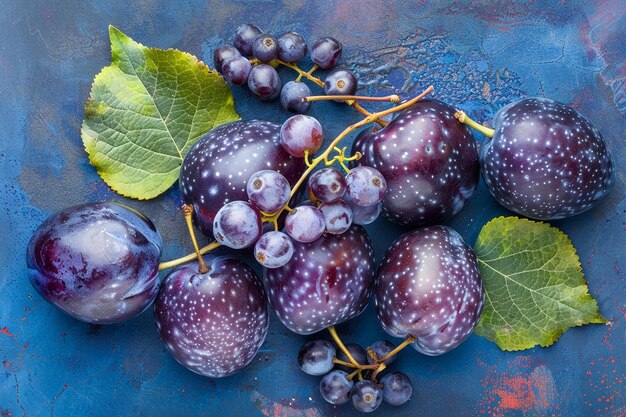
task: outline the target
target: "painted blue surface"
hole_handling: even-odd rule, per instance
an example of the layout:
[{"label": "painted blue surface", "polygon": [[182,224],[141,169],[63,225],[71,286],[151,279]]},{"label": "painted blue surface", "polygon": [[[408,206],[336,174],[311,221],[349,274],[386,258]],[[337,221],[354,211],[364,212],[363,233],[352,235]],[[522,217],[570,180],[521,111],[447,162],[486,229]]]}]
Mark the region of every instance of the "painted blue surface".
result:
[{"label": "painted blue surface", "polygon": [[[474,335],[450,354],[431,359],[408,349],[393,366],[412,375],[417,392],[408,406],[397,409],[383,405],[377,415],[453,416],[625,415],[626,254],[626,148],[626,8],[623,1],[466,2],[364,1],[240,1],[236,2],[139,0],[135,1],[30,1],[0,0],[0,237],[0,416],[308,416],[352,415],[351,407],[331,407],[319,397],[317,378],[304,375],[295,367],[296,352],[306,338],[291,334],[273,315],[268,338],[254,363],[241,373],[222,380],[204,379],[184,369],[166,353],[157,335],[150,311],[123,325],[96,327],[73,321],[43,301],[27,281],[24,252],[32,232],[49,214],[72,204],[109,199],[124,200],[110,191],[89,164],[79,137],[84,105],[94,75],[110,62],[107,27],[111,23],[144,45],[185,50],[210,63],[213,49],[231,38],[234,27],[250,21],[275,34],[296,29],[309,40],[330,34],[345,44],[343,63],[358,73],[364,95],[397,92],[406,97],[433,83],[437,97],[468,111],[475,119],[490,120],[500,107],[523,96],[545,96],[571,104],[596,123],[612,148],[617,166],[617,183],[611,195],[598,207],[582,215],[554,223],[568,233],[579,254],[589,286],[610,324],[571,329],[553,347],[504,354],[494,344]],[[187,253],[191,249],[178,210],[178,190],[174,188],[151,202],[126,201],[153,219],[166,239],[165,260]],[[481,226],[495,216],[509,214],[491,199],[481,182],[478,192],[451,224],[473,245]],[[359,118],[355,112],[336,103],[314,104],[311,114],[322,121],[330,138]],[[367,344],[384,336],[371,309],[338,329],[346,340]],[[243,89],[236,89],[237,111],[245,118],[259,118],[282,122],[286,117],[277,103],[258,103]],[[403,229],[381,220],[367,228],[375,237],[377,259]],[[284,81],[294,75],[281,70]]]}]

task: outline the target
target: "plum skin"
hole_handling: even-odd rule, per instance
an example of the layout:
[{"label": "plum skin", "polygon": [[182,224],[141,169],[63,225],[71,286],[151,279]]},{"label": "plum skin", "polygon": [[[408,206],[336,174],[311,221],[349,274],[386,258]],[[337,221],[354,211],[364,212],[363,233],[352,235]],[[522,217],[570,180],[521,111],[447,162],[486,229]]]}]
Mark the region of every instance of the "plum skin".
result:
[{"label": "plum skin", "polygon": [[502,205],[515,213],[539,220],[556,220],[576,215],[589,209],[606,197],[615,182],[614,165],[605,140],[592,123],[573,108],[549,99],[539,98],[526,98],[505,107],[496,116],[495,135],[482,146],[480,154],[482,176],[492,196]]},{"label": "plum skin", "polygon": [[311,334],[353,318],[362,312],[368,303],[372,287],[375,269],[374,253],[368,236],[363,227],[354,225],[341,235],[325,234],[316,241],[309,243],[294,242],[294,253],[290,261],[282,267],[273,269],[264,269],[264,280],[269,300],[281,322],[292,332],[304,335]]},{"label": "plum skin", "polygon": [[216,378],[228,376],[242,369],[252,361],[266,337],[269,323],[265,292],[260,279],[251,267],[240,260],[228,257],[208,255],[204,259],[210,271],[204,274],[199,273],[199,265],[197,261],[182,265],[171,271],[164,281],[154,305],[154,316],[158,332],[170,354],[181,364],[188,369],[200,375]]},{"label": "plum skin", "polygon": [[27,251],[27,262],[29,278],[33,286],[44,299],[74,318],[88,323],[105,324],[119,323],[132,318],[144,311],[155,299],[159,288],[158,269],[163,243],[160,235],[150,220],[135,210],[122,204],[111,202],[104,202],[72,206],[53,214],[36,230],[29,243]]},{"label": "plum skin", "polygon": [[446,226],[432,226],[404,234],[394,242],[385,255],[380,265],[376,281],[375,304],[378,318],[386,332],[392,336],[402,338],[413,335],[417,340],[412,346],[422,353],[433,356],[445,353],[453,349],[469,336],[479,321],[484,301],[484,292],[481,278],[474,253],[457,232]]},{"label": "plum skin", "polygon": [[473,194],[478,183],[480,167],[476,145],[470,129],[455,119],[455,109],[438,100],[426,99],[418,102],[404,110],[384,128],[378,131],[363,130],[353,142],[352,153],[359,152],[364,156],[353,164],[373,167],[381,172],[387,183],[387,190],[382,203],[382,216],[399,225],[415,227],[436,224],[447,221],[461,210],[465,203]]}]

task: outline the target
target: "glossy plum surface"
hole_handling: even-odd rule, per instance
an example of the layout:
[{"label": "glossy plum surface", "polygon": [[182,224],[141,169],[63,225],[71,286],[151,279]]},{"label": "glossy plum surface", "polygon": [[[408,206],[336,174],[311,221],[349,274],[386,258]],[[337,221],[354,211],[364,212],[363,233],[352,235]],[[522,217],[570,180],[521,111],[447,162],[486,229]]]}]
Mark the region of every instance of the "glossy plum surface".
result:
[{"label": "glossy plum surface", "polygon": [[303,159],[290,156],[280,144],[279,136],[280,126],[270,122],[255,120],[238,121],[215,128],[201,138],[190,150],[182,165],[180,177],[180,187],[183,199],[186,203],[193,204],[196,218],[203,233],[212,237],[212,223],[217,212],[227,202],[238,200],[248,201],[246,189],[249,178],[258,171],[269,169],[277,171],[287,178],[291,185],[295,184],[306,167]]},{"label": "glossy plum surface", "polygon": [[294,242],[294,253],[290,261],[283,267],[265,270],[264,278],[269,300],[282,323],[292,331],[299,334],[311,334],[347,320],[361,313],[367,305],[372,285],[375,268],[373,250],[368,235],[361,226],[352,226],[348,231],[340,235],[325,234],[319,239],[311,243]]},{"label": "glossy plum surface", "polygon": [[377,276],[375,294],[375,304],[378,318],[386,332],[395,337],[404,338],[409,335],[418,339],[412,346],[422,353],[433,356],[445,353],[459,345],[472,331],[478,322],[483,307],[483,287],[474,253],[457,232],[446,226],[433,226],[406,233],[393,243],[382,260]]},{"label": "glossy plum surface", "polygon": [[105,324],[122,322],[138,315],[152,303],[159,289],[158,269],[163,242],[160,235],[151,221],[135,210],[119,203],[104,202],[70,207],[51,215],[33,234],[27,249],[27,262],[29,278],[36,290],[49,302],[76,319],[90,323]]},{"label": "glossy plum surface", "polygon": [[615,182],[613,162],[604,138],[588,119],[569,106],[545,98],[527,98],[514,103],[502,109],[496,117],[494,137],[482,146],[480,158],[483,178],[492,195],[502,205],[512,211],[525,216],[542,220],[560,219],[578,214],[594,206],[606,196]]},{"label": "glossy plum surface", "polygon": [[266,337],[268,326],[268,314],[265,294],[261,281],[254,271],[242,261],[232,258],[212,256],[205,256],[205,261],[210,271],[202,275],[199,271],[199,265],[197,261],[180,266],[170,272],[164,281],[154,305],[154,315],[158,331],[167,349],[177,361],[190,370],[201,375],[217,378],[230,375],[240,370],[250,363]]},{"label": "glossy plum surface", "polygon": [[446,221],[461,210],[466,200],[470,198],[476,188],[479,176],[479,167],[478,156],[474,139],[468,127],[458,122],[454,117],[455,110],[446,104],[437,100],[426,99],[420,101],[403,111],[384,128],[377,132],[367,130],[360,133],[353,145],[352,154],[359,150],[364,156],[356,163],[376,168],[381,172],[387,182],[387,190],[383,200],[382,215],[391,221],[402,225],[413,226],[429,225]]}]

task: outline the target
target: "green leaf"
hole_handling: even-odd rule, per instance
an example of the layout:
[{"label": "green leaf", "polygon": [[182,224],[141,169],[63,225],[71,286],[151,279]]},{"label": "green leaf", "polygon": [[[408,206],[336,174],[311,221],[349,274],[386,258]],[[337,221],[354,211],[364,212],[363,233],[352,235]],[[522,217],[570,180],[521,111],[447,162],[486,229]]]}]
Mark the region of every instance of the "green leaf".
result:
[{"label": "green leaf", "polygon": [[483,227],[476,242],[475,250],[485,289],[485,301],[483,313],[475,332],[494,342],[503,350],[521,350],[531,348],[538,344],[545,347],[551,345],[570,327],[591,323],[606,323],[606,319],[600,314],[597,303],[589,294],[575,249],[566,235],[558,229],[547,224],[514,217],[500,217],[491,221]]},{"label": "green leaf", "polygon": [[90,96],[85,107],[85,117],[82,127],[82,139],[91,163],[106,183],[115,191],[127,197],[142,199],[153,198],[166,191],[178,178],[182,161],[192,145],[206,132],[219,125],[239,119],[235,110],[230,88],[220,76],[190,54],[176,50],[163,50],[146,47],[134,41],[111,25],[109,29],[113,61],[95,77]]}]

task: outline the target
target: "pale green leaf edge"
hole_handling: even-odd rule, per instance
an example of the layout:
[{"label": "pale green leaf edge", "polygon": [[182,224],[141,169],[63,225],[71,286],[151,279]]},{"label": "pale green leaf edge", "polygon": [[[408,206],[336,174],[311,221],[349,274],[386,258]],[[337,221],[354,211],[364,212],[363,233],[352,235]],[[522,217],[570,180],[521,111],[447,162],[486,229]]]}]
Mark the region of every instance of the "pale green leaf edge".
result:
[{"label": "pale green leaf edge", "polygon": [[[81,136],[84,148],[88,156],[90,164],[95,167],[98,174],[109,187],[115,192],[127,198],[131,198],[139,200],[147,200],[155,198],[167,191],[177,180],[179,176],[180,167],[176,170],[177,172],[174,178],[168,186],[161,189],[154,188],[155,192],[151,193],[144,192],[140,195],[126,192],[118,187],[110,181],[110,175],[105,171],[97,166],[94,161],[95,145],[97,141],[97,135],[90,135],[88,131],[90,130],[86,125],[86,117],[81,126]],[[160,50],[159,48],[150,48],[134,40],[112,25],[108,25],[111,47],[112,59],[110,65],[103,67],[99,73],[95,76],[90,89],[90,93],[85,105],[85,117],[89,111],[89,108],[94,105],[92,96],[94,88],[100,76],[110,68],[115,67],[113,60],[113,44],[114,38],[119,42],[128,40],[138,45],[137,47],[153,51]],[[206,70],[208,74],[214,74],[221,77],[217,71],[213,70],[204,63],[191,54],[174,48],[169,48],[161,51],[178,53],[187,58],[202,70]],[[232,94],[227,98],[227,102],[224,107],[232,107],[233,121],[239,120],[240,116],[236,112],[234,106],[234,99]]]},{"label": "pale green leaf edge", "polygon": [[[598,303],[589,292],[589,288],[582,272],[582,267],[580,259],[574,246],[568,236],[558,228],[544,222],[531,220],[514,216],[501,216],[493,219],[484,225],[479,234],[474,249],[478,246],[484,230],[496,223],[504,220],[508,221],[513,220],[517,222],[523,222],[541,227],[548,231],[555,233],[556,238],[562,239],[565,244],[569,246],[577,260],[577,266],[581,274],[581,284],[585,289],[584,295],[588,296],[592,302],[596,304],[596,314],[573,326],[564,328],[556,329],[541,340],[533,343],[520,344],[514,347],[508,346],[500,336],[498,330],[491,328],[485,329],[490,326],[485,324],[483,318],[485,317],[484,312],[479,322],[474,331],[475,334],[495,343],[502,351],[519,351],[533,348],[538,345],[542,347],[547,347],[553,345],[570,327],[578,327],[588,324],[605,324],[609,321],[600,313]],[[476,253],[479,268],[482,276],[482,262]],[[485,300],[489,297],[485,289]],[[486,300],[483,308],[487,308],[488,304]]]}]

